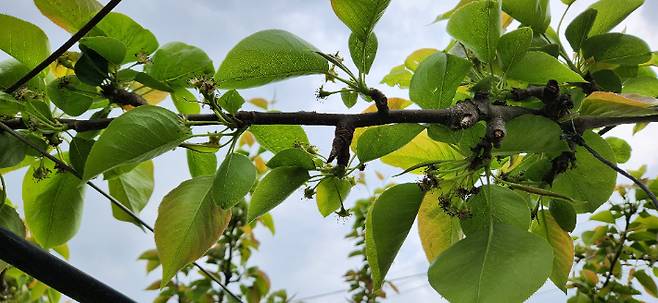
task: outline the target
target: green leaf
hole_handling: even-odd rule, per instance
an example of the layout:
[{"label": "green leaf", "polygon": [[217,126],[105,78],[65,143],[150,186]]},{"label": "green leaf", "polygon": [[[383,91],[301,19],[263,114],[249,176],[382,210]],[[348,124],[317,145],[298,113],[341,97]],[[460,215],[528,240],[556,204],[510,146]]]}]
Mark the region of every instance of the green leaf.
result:
[{"label": "green leaf", "polygon": [[160,261],[163,267],[163,275],[161,287],[165,286],[178,271],[186,265],[203,256],[210,247],[214,245],[230,222],[231,212],[223,210],[213,202],[211,187],[213,182],[213,177],[205,176],[185,181],[166,195],[160,205],[154,231],[156,245]]},{"label": "green leaf", "polygon": [[298,188],[304,184],[310,177],[306,169],[295,167],[278,167],[270,171],[257,185],[252,195],[248,210],[247,222],[250,222],[268,212],[277,206],[281,203]]},{"label": "green leaf", "polygon": [[573,206],[568,202],[560,200],[552,200],[550,203],[549,210],[552,216],[564,231],[571,232],[575,229],[576,224],[577,220],[577,215],[575,210]]},{"label": "green leaf", "polygon": [[215,153],[202,153],[187,149],[186,152],[188,167],[190,174],[193,178],[203,176],[214,176],[216,172],[217,164],[217,158]]},{"label": "green leaf", "polygon": [[606,140],[612,149],[617,163],[625,163],[630,160],[632,148],[626,141],[620,138],[614,137],[607,137]]},{"label": "green leaf", "polygon": [[31,69],[37,66],[44,59],[50,55],[48,37],[40,28],[33,24],[5,14],[0,14],[0,49],[9,55],[13,57],[26,66]]},{"label": "green leaf", "polygon": [[75,33],[85,25],[103,6],[102,4],[95,0],[34,0],[34,3],[44,16],[50,19],[51,21],[70,33]]},{"label": "green leaf", "polygon": [[164,45],[153,54],[152,58],[152,62],[145,66],[145,72],[150,76],[157,80],[162,81],[173,87],[187,87],[191,85],[188,82],[191,78],[206,75],[211,75],[215,72],[212,61],[204,51],[196,47],[180,42],[172,42]]},{"label": "green leaf", "polygon": [[235,90],[229,90],[221,96],[218,102],[221,107],[226,110],[230,113],[235,114],[242,106],[245,102],[244,98]]},{"label": "green leaf", "polygon": [[381,158],[381,161],[386,164],[400,168],[405,169],[424,162],[442,160],[449,160],[462,159],[463,157],[460,153],[448,144],[441,142],[434,141],[427,136],[427,132],[423,131],[415,138],[401,148]]},{"label": "green leaf", "polygon": [[120,41],[114,38],[108,37],[99,36],[97,37],[88,37],[82,38],[79,42],[80,49],[84,52],[87,52],[88,50],[92,50],[113,64],[120,65],[123,61],[126,55],[127,50],[125,45]]},{"label": "green leaf", "polygon": [[196,114],[200,113],[200,105],[196,102],[196,98],[190,91],[185,88],[175,88],[171,93],[171,97],[174,104],[179,113],[184,114]]},{"label": "green leaf", "polygon": [[92,50],[86,50],[76,62],[74,68],[75,74],[78,79],[86,84],[93,86],[100,86],[108,77],[110,70],[109,62],[104,58]]},{"label": "green leaf", "polygon": [[611,211],[609,210],[605,210],[595,214],[590,217],[590,220],[593,220],[606,223],[614,224],[616,220],[615,219]]},{"label": "green leaf", "polygon": [[486,0],[488,1],[476,1],[463,6],[453,13],[449,21],[447,27],[448,32],[451,36],[460,41],[466,46],[474,51],[475,55],[484,62],[493,62],[496,55],[496,49],[501,32],[501,10],[499,2]]},{"label": "green leaf", "polygon": [[632,78],[625,82],[622,91],[624,93],[631,93],[638,94],[651,97],[658,98],[658,79],[650,77],[638,77],[636,78]]},{"label": "green leaf", "polygon": [[286,166],[299,167],[308,170],[314,170],[316,167],[312,156],[307,152],[301,149],[297,148],[289,148],[276,153],[274,157],[267,162],[267,167],[272,168],[282,167]]},{"label": "green leaf", "polygon": [[[446,250],[459,241],[463,236],[458,218],[449,216],[439,205],[438,200],[445,190],[441,189],[437,189],[426,193],[419,210],[418,215],[418,233],[426,256],[429,262],[433,261]],[[445,187],[451,189],[453,188]]]},{"label": "green leaf", "polygon": [[472,217],[461,220],[461,226],[464,234],[468,237],[482,230],[487,230],[494,224],[499,224],[503,223],[526,231],[530,225],[530,221],[531,217],[527,202],[523,197],[511,190],[500,186],[492,185],[481,187],[478,194],[468,199],[467,203],[472,213]]},{"label": "green leaf", "polygon": [[255,167],[247,156],[239,153],[233,153],[226,156],[216,173],[212,188],[213,197],[215,197],[214,202],[223,209],[230,209],[242,200],[251,189],[256,181],[257,177],[257,172]]},{"label": "green leaf", "polygon": [[532,42],[533,32],[531,28],[525,27],[507,33],[502,36],[498,44],[498,53],[502,62],[503,70],[505,74],[509,69],[512,66],[523,58],[527,52]]},{"label": "green leaf", "polygon": [[658,288],[653,278],[643,270],[639,270],[634,272],[634,277],[643,287],[645,291],[649,294],[654,297],[658,297]]},{"label": "green leaf", "polygon": [[592,78],[596,84],[601,90],[611,92],[620,93],[622,90],[622,81],[620,77],[614,71],[610,70],[599,70],[591,74]]},{"label": "green leaf", "polygon": [[421,205],[424,193],[420,189],[417,184],[409,183],[394,186],[384,191],[370,209],[366,219],[366,250],[367,260],[372,272],[372,277],[375,290],[381,287],[386,275],[398,252],[408,234]]},{"label": "green leaf", "polygon": [[[9,204],[5,204],[4,197],[0,196],[0,227],[10,231],[20,238],[25,238],[26,234],[26,230],[22,220],[16,210]],[[0,259],[0,272],[3,272],[11,266]],[[0,193],[2,193],[1,189]]]},{"label": "green leaf", "polygon": [[370,33],[365,41],[358,35],[352,33],[349,38],[349,48],[352,59],[354,63],[361,72],[368,74],[376,56],[378,45],[378,41],[376,36],[374,33]]},{"label": "green leaf", "polygon": [[158,42],[153,33],[143,27],[126,15],[119,13],[112,12],[107,15],[94,29],[98,34],[116,39],[124,43],[127,49],[125,57],[123,61],[124,63],[137,61],[139,55],[148,55],[154,52],[158,47]]},{"label": "green leaf", "polygon": [[507,134],[503,140],[500,148],[494,150],[496,153],[507,154],[513,154],[525,152],[527,153],[558,152],[568,150],[568,145],[561,139],[562,131],[559,125],[550,119],[534,115],[524,115],[511,120],[506,123]]},{"label": "green leaf", "polygon": [[523,25],[530,26],[536,33],[541,34],[545,32],[549,25],[551,20],[549,0],[502,0],[502,10],[518,21]]},{"label": "green leaf", "polygon": [[446,143],[453,144],[458,147],[458,150],[464,155],[470,155],[473,153],[472,149],[476,144],[480,142],[486,131],[486,126],[482,123],[477,123],[472,127],[465,129],[457,130],[453,130],[441,124],[433,124],[428,127],[428,134],[433,140]]},{"label": "green leaf", "polygon": [[49,83],[47,89],[48,96],[53,103],[65,113],[71,116],[78,116],[86,112],[91,106],[94,100],[101,98],[95,86],[92,86],[82,82],[74,75],[71,75],[60,78]]},{"label": "green leaf", "polygon": [[76,136],[71,140],[69,150],[69,156],[71,163],[72,167],[79,173],[83,173],[84,171],[85,164],[92,147],[95,142],[94,140],[90,140],[79,136]]},{"label": "green leaf", "polygon": [[22,142],[15,137],[8,133],[9,132],[0,132],[0,168],[5,168],[14,166],[20,163],[25,158],[27,146]]},{"label": "green leaf", "polygon": [[[173,92],[175,88],[183,87],[181,86],[176,86],[173,90],[169,84],[163,81],[156,79],[150,75],[146,73],[142,72],[136,72],[134,78],[135,81],[147,87],[162,91],[169,92]],[[148,93],[143,94],[148,96]]]},{"label": "green leaf", "polygon": [[441,14],[435,18],[434,23],[445,20],[448,20],[454,13],[456,11],[463,6],[472,2],[477,1],[478,0],[460,0],[456,6],[452,9],[446,12]]},{"label": "green leaf", "polygon": [[25,175],[23,182],[23,190],[22,195],[25,214],[25,220],[31,234],[38,244],[45,248],[51,248],[65,243],[73,237],[78,231],[82,215],[84,188],[84,183],[70,173],[57,171],[53,162],[49,160],[44,160],[44,169],[51,171],[47,178],[40,180],[35,180],[33,176],[36,169],[40,168],[39,163],[32,165]]},{"label": "green leaf", "polygon": [[545,280],[551,274],[552,260],[552,248],[544,239],[516,227],[504,224],[495,224],[489,228],[475,233],[458,242],[438,257],[430,267],[428,273],[431,286],[450,302],[521,302],[525,300],[544,284]]},{"label": "green leaf", "polygon": [[[0,62],[0,86],[3,90],[8,88],[29,72],[31,70],[23,64],[12,58]],[[43,81],[40,77],[36,77],[27,82],[27,87],[34,90],[43,90],[45,86]]]},{"label": "green leaf", "polygon": [[438,52],[438,50],[433,48],[422,48],[415,51],[406,58],[405,61],[404,66],[408,69],[415,72],[419,66],[426,58],[431,56]]},{"label": "green leaf", "polygon": [[[153,192],[154,184],[154,166],[152,161],[145,161],[130,171],[108,180],[108,186],[110,194],[118,200],[123,205],[134,213],[139,214],[147,204]],[[130,222],[140,227],[141,224],[125,213],[118,207],[112,204],[112,212],[114,217],[121,221]]]},{"label": "green leaf", "polygon": [[[587,202],[586,209],[576,209],[580,212],[593,212],[602,204],[607,201],[612,194],[615,186],[617,173],[594,157],[586,150],[582,147],[576,147],[576,166],[557,176],[554,181],[552,187],[553,191],[572,197],[573,199]],[[615,158],[613,151],[605,140],[592,132],[586,132],[583,136],[587,144],[605,158],[613,162]]]},{"label": "green leaf", "polygon": [[388,74],[384,76],[380,83],[388,85],[392,87],[397,86],[402,89],[409,88],[411,80],[414,74],[408,70],[403,63],[403,65],[393,67]]},{"label": "green leaf", "polygon": [[359,159],[362,163],[377,159],[393,152],[401,148],[415,138],[419,133],[425,129],[423,126],[416,124],[395,124],[389,125],[370,127],[359,137],[356,152]]},{"label": "green leaf", "polygon": [[340,95],[341,93],[341,98],[344,104],[347,108],[352,108],[357,102],[358,94],[357,92],[345,89],[342,89]]},{"label": "green leaf", "polygon": [[598,13],[589,35],[594,35],[606,33],[622,22],[629,15],[643,4],[645,0],[627,0],[623,1],[613,0],[600,0],[589,7],[595,9]]},{"label": "green leaf", "polygon": [[342,22],[355,34],[363,39],[364,37],[368,37],[390,3],[390,0],[331,0],[332,7],[335,13]]},{"label": "green leaf", "polygon": [[89,155],[84,172],[84,180],[88,180],[108,170],[122,165],[140,163],[158,156],[176,147],[190,136],[190,131],[176,114],[163,108],[149,105],[144,105],[127,112],[112,121],[93,147]]},{"label": "green leaf", "polygon": [[16,235],[21,238],[26,238],[26,230],[24,224],[16,210],[11,206],[3,201],[0,205],[0,227],[1,227],[10,231]]},{"label": "green leaf", "polygon": [[[508,70],[508,78],[527,82],[533,84],[540,84],[544,85],[550,80],[555,80],[560,83],[569,82],[586,82],[583,78],[575,72],[570,69],[555,58],[543,52],[533,51],[528,51],[525,56]],[[527,66],[533,66],[533,69],[528,69]]]},{"label": "green leaf", "polygon": [[256,138],[256,139],[261,146],[275,153],[277,153],[283,150],[302,145],[308,145],[309,143],[308,138],[302,127],[298,125],[253,125],[248,129]]},{"label": "green leaf", "polygon": [[238,89],[254,87],[289,78],[306,75],[327,73],[329,69],[328,63],[321,55],[317,54],[318,50],[312,45],[298,37],[288,32],[280,30],[266,30],[255,33],[239,42],[228,54],[215,75],[218,86],[224,89]]},{"label": "green leaf", "polygon": [[[0,91],[0,115],[11,117],[15,116],[19,112],[23,110],[23,104],[14,98],[13,96],[2,91]],[[2,88],[1,84],[0,88]]]},{"label": "green leaf", "polygon": [[565,31],[565,35],[573,50],[575,51],[579,51],[583,42],[587,39],[597,17],[597,10],[591,8],[586,10],[575,18],[573,20],[568,26]]},{"label": "green leaf", "polygon": [[564,231],[548,211],[543,210],[538,213],[536,222],[533,222],[532,228],[532,232],[547,240],[553,249],[553,260],[552,271],[550,277],[551,281],[566,294],[567,290],[567,282],[569,279],[569,274],[572,268],[574,257],[574,248],[573,241],[570,235]]},{"label": "green leaf", "polygon": [[416,70],[411,80],[409,93],[411,100],[422,108],[435,109],[446,108],[451,105],[457,89],[471,68],[471,62],[461,58],[441,52],[437,52],[423,60]]},{"label": "green leaf", "polygon": [[627,116],[642,116],[655,115],[658,104],[658,100],[653,98],[648,98],[636,95],[618,94],[607,92],[594,92],[583,100],[579,111],[581,115],[592,116],[622,117]]},{"label": "green leaf", "polygon": [[601,63],[628,65],[635,65],[645,63],[651,59],[652,54],[648,44],[641,39],[637,37],[620,33],[607,33],[593,36],[586,40],[582,45],[583,57],[588,58],[593,57],[596,62]]},{"label": "green leaf", "polygon": [[324,218],[326,217],[341,207],[349,194],[352,187],[350,181],[331,176],[326,178],[319,182],[316,194],[316,200],[318,209]]}]

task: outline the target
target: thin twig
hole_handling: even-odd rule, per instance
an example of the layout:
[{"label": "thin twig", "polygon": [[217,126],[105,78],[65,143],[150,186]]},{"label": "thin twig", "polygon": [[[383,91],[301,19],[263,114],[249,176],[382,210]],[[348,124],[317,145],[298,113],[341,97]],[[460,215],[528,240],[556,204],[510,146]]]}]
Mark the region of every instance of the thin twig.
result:
[{"label": "thin twig", "polygon": [[658,209],[658,200],[655,195],[646,185],[626,171],[620,168],[615,164],[605,158],[592,148],[583,141],[585,140],[579,140],[582,141],[577,143],[584,147],[590,154],[596,158],[601,162],[614,170],[630,180],[643,190],[651,200],[655,208]]},{"label": "thin twig", "polygon": [[625,213],[625,227],[623,232],[620,238],[619,246],[611,263],[610,268],[605,281],[602,288],[605,288],[609,283],[614,272],[614,268],[620,257],[624,247],[628,232],[632,213]]}]

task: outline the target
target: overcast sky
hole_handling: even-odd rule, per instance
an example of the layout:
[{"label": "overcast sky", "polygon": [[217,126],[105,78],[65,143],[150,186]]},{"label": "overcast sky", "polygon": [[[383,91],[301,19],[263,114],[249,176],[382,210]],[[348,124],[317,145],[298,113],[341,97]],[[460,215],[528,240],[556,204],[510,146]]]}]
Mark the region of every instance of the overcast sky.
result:
[{"label": "overcast sky", "polygon": [[[328,53],[339,51],[346,56],[349,31],[333,14],[328,0],[226,0],[222,1],[200,0],[177,1],[173,0],[125,0],[115,10],[127,14],[155,34],[161,45],[173,41],[180,41],[201,47],[208,53],[217,67],[230,48],[247,35],[263,29],[279,28],[293,32]],[[266,232],[260,231],[261,249],[252,258],[252,264],[257,264],[271,277],[273,289],[284,288],[299,298],[347,288],[341,276],[347,270],[356,266],[356,260],[347,260],[346,256],[352,249],[352,244],[342,238],[350,229],[351,221],[340,220],[333,216],[323,219],[316,210],[314,202],[295,194],[273,212],[278,232],[273,238]],[[142,251],[155,247],[151,235],[143,233],[132,225],[112,220],[109,202],[88,189],[80,232],[71,242],[71,263],[140,302],[149,302],[157,293],[142,291],[150,282],[159,279],[159,270],[146,276],[143,262],[134,261]],[[412,50],[426,47],[443,48],[449,40],[444,23],[429,25],[436,15],[453,7],[458,0],[393,0],[376,29],[380,44],[376,60],[369,78],[369,83],[381,89],[390,97],[408,97],[408,93],[377,84],[392,66],[399,65]],[[345,112],[339,98],[316,102],[313,92],[323,83],[323,78],[311,76],[278,83],[242,92],[245,97],[277,98],[276,110],[288,111],[296,110]],[[154,222],[159,202],[167,192],[188,178],[184,151],[177,150],[156,159],[156,188],[150,204],[142,213],[147,222]],[[0,12],[22,18],[38,25],[49,35],[53,50],[70,36],[40,14],[30,0],[4,0],[0,5]],[[649,164],[649,175],[656,176],[655,140],[658,128],[651,126],[631,139],[629,126],[616,129],[610,135],[628,138],[634,148],[633,159],[624,167],[635,168],[644,163]],[[426,272],[428,266],[414,227],[389,273],[388,279]],[[658,47],[658,0],[647,0],[647,4],[619,27],[647,40],[655,51]],[[442,300],[428,284],[424,275],[397,282],[401,294],[390,294],[388,302],[437,302]],[[309,127],[310,140],[326,154],[334,131],[329,128]],[[530,302],[566,301],[566,297],[549,282]],[[7,176],[10,199],[21,206],[20,189],[24,170]],[[554,25],[565,6],[559,0],[551,1]],[[318,298],[307,302],[344,302],[342,294]],[[373,164],[369,170],[370,176],[376,168],[390,176],[396,170]],[[367,190],[352,191],[349,201],[368,196]],[[578,0],[572,12],[579,12],[593,1]],[[359,112],[367,105],[361,102],[349,112]],[[371,189],[382,183],[371,178]],[[8,57],[0,52],[0,60]],[[571,12],[566,20],[576,16]],[[393,182],[405,182],[401,178]]]}]

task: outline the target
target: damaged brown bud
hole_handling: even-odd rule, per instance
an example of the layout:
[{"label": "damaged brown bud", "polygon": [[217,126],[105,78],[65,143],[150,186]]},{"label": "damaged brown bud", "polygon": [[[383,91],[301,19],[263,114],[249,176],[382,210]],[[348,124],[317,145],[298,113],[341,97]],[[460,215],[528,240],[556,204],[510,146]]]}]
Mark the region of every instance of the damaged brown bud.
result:
[{"label": "damaged brown bud", "polygon": [[104,97],[108,98],[110,102],[120,105],[128,105],[136,107],[147,104],[146,100],[141,96],[133,92],[128,91],[124,89],[112,86],[113,85],[102,85],[101,87],[102,91],[101,92]]}]

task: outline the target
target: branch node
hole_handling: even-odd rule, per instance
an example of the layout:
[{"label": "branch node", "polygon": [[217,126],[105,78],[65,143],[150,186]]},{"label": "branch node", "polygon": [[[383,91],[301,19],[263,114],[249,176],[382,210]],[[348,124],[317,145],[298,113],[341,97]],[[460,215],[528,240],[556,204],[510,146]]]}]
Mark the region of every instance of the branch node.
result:
[{"label": "branch node", "polygon": [[478,106],[474,102],[470,100],[465,100],[465,101],[457,103],[451,110],[450,118],[448,126],[453,129],[464,129],[472,127],[473,125],[477,123],[480,117]]},{"label": "branch node", "polygon": [[493,116],[487,123],[487,136],[490,142],[492,143],[494,147],[499,148],[503,139],[506,135],[506,131],[505,122],[502,116]]},{"label": "branch node", "polygon": [[387,97],[379,90],[373,88],[368,91],[368,96],[372,99],[373,99],[377,108],[379,113],[384,114],[388,114],[389,110]]},{"label": "branch node", "polygon": [[343,121],[336,126],[335,137],[332,144],[332,149],[326,163],[330,163],[336,158],[338,166],[345,167],[349,164],[350,154],[350,147],[353,137],[355,129],[351,121]]}]

